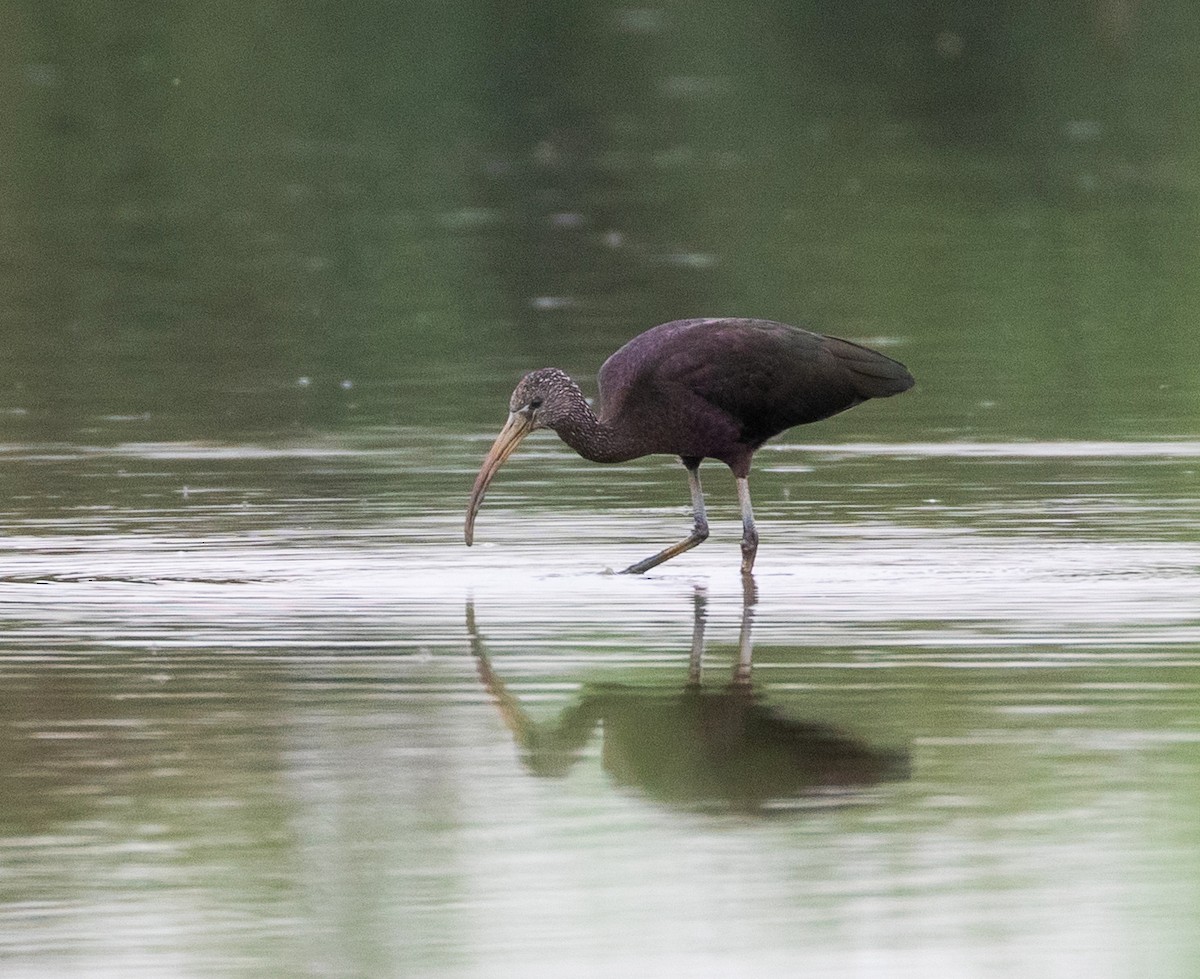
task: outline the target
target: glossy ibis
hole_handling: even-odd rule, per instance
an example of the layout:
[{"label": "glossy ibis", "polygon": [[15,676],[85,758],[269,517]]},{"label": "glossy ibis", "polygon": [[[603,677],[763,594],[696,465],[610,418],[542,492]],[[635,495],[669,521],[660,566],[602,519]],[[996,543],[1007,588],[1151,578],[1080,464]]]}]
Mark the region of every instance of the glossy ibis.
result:
[{"label": "glossy ibis", "polygon": [[483,461],[471,494],[465,525],[465,543],[472,544],[474,522],[488,486],[497,471],[525,436],[538,428],[551,428],[585,459],[611,464],[657,453],[679,455],[688,473],[695,525],[687,538],[625,569],[624,573],[642,573],[706,540],[709,531],[698,469],[703,458],[714,458],[727,464],[735,475],[743,526],[741,571],[751,572],[758,544],[747,480],[754,452],[770,438],[794,426],[822,420],[872,398],[887,397],[907,390],[915,382],[904,365],[863,346],[775,322],[753,319],[711,318],[674,321],[658,325],[629,341],[605,361],[598,374],[601,410],[597,416],[574,380],[558,368],[543,368],[525,375],[512,394],[508,420]]}]

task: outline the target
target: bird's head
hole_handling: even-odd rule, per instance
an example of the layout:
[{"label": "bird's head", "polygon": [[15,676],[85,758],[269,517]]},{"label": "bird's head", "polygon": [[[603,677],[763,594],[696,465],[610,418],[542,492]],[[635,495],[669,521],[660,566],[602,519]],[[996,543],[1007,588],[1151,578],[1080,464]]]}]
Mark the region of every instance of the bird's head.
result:
[{"label": "bird's head", "polygon": [[541,428],[557,428],[560,423],[566,420],[584,399],[579,387],[569,375],[556,368],[543,368],[524,375],[510,398],[508,419],[483,461],[470,497],[464,531],[465,541],[469,547],[473,541],[473,525],[488,486],[502,464],[529,433]]},{"label": "bird's head", "polygon": [[557,424],[570,415],[577,403],[583,399],[582,393],[573,379],[562,370],[555,368],[543,368],[524,375],[510,398],[510,415],[520,415],[528,420],[527,432],[542,428],[556,428]]}]

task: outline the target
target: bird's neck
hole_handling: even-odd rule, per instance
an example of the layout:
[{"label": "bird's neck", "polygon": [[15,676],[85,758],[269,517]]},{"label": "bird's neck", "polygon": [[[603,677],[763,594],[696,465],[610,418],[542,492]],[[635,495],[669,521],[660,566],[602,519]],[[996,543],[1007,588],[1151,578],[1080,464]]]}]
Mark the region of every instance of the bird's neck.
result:
[{"label": "bird's neck", "polygon": [[580,393],[569,414],[555,425],[555,430],[561,439],[585,459],[595,462],[620,462],[635,458],[644,453],[632,446],[619,429],[600,420]]}]

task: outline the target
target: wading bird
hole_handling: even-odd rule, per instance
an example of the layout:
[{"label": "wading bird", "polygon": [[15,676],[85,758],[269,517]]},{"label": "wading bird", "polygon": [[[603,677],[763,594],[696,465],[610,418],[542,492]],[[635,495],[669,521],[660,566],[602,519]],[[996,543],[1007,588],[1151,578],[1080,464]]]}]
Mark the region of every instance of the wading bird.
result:
[{"label": "wading bird", "polygon": [[674,321],[658,325],[629,341],[606,360],[598,375],[601,410],[597,416],[574,380],[558,368],[542,368],[525,375],[512,394],[508,420],[485,457],[471,493],[464,529],[466,545],[472,545],[475,519],[489,484],[500,466],[531,431],[548,427],[585,459],[605,463],[623,462],[651,454],[678,454],[688,472],[695,526],[685,539],[623,570],[638,575],[706,540],[709,530],[698,470],[703,458],[714,458],[728,465],[735,476],[743,526],[741,571],[749,574],[754,564],[758,541],[747,480],[754,452],[770,438],[794,426],[822,420],[872,398],[887,397],[908,390],[915,382],[903,364],[862,346],[776,322],[752,319],[713,318]]}]

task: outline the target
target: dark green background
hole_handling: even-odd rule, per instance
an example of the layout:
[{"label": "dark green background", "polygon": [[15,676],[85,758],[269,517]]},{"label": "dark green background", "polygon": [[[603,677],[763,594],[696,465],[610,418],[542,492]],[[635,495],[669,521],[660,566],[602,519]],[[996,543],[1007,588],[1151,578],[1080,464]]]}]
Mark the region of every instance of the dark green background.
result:
[{"label": "dark green background", "polygon": [[0,430],[7,439],[65,437],[108,416],[143,416],[141,435],[199,437],[384,423],[452,428],[493,424],[515,375],[548,362],[587,377],[619,343],[655,322],[688,315],[733,314],[776,318],[862,339],[888,338],[922,383],[905,418],[905,430],[1004,437],[1154,437],[1194,432],[1200,403],[1195,323],[1200,19],[1190,4],[1090,0],[1072,3],[622,4],[170,3],[4,4],[0,113],[5,139],[0,185]]}]

